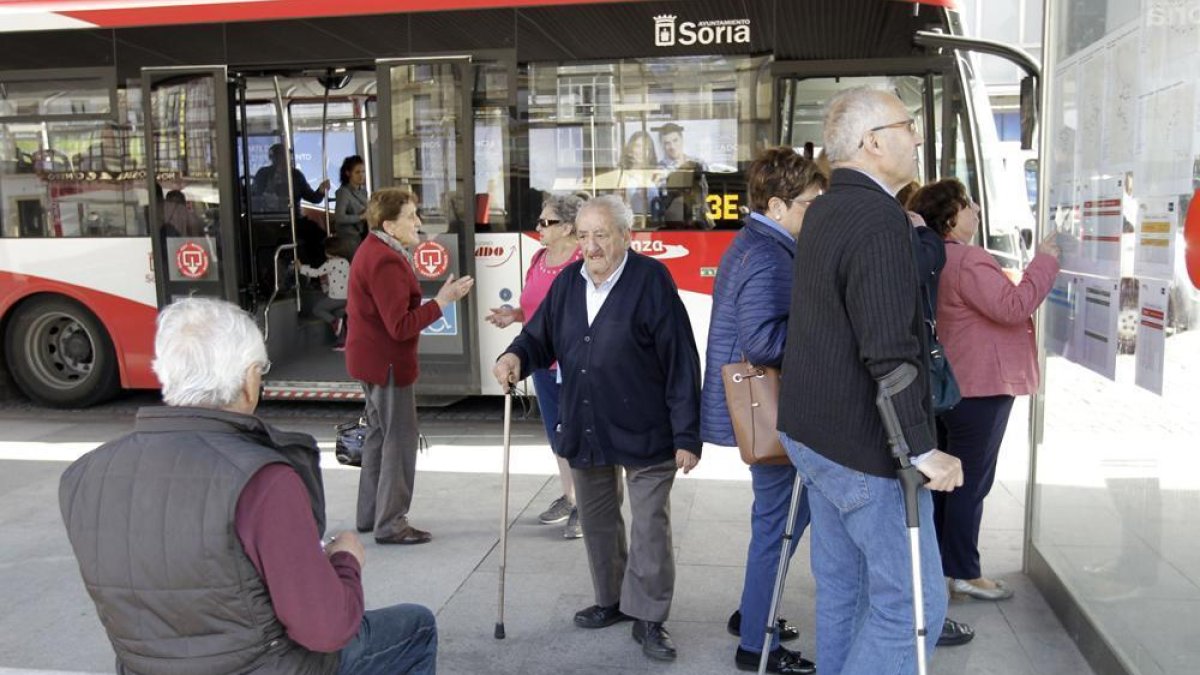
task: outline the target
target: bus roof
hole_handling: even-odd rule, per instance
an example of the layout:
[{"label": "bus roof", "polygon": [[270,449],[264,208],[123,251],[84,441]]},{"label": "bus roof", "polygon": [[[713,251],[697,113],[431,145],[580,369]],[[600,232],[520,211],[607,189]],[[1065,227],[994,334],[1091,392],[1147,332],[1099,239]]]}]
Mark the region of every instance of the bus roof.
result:
[{"label": "bus roof", "polygon": [[[219,22],[252,21],[410,12],[595,4],[608,3],[612,0],[357,0],[345,3],[332,3],[326,0],[4,0],[0,4],[0,32],[16,32],[71,29],[143,27]],[[907,2],[956,9],[957,0],[879,0]]]}]

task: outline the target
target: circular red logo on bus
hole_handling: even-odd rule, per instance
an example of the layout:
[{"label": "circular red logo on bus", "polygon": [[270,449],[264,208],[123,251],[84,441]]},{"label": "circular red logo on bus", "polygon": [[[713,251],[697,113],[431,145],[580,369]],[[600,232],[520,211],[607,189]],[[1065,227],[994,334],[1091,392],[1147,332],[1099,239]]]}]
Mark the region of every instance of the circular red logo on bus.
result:
[{"label": "circular red logo on bus", "polygon": [[413,255],[414,264],[418,275],[428,279],[435,279],[445,274],[448,268],[450,260],[450,253],[446,247],[434,241],[427,241],[418,245],[415,249]]},{"label": "circular red logo on bus", "polygon": [[201,279],[207,274],[209,266],[209,255],[205,248],[194,242],[188,242],[178,248],[175,255],[175,261],[178,271],[185,277],[189,279]]}]

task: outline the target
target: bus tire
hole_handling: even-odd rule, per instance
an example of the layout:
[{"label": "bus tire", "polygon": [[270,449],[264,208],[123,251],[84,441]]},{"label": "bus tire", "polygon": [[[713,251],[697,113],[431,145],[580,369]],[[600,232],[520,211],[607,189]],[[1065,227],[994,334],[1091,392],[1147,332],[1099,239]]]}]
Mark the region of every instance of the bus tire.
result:
[{"label": "bus tire", "polygon": [[37,404],[55,407],[88,407],[107,400],[117,392],[120,384],[117,360],[111,339],[103,325],[92,312],[73,300],[56,295],[29,298],[18,306],[9,320],[5,336],[5,354],[10,373],[19,388]]}]

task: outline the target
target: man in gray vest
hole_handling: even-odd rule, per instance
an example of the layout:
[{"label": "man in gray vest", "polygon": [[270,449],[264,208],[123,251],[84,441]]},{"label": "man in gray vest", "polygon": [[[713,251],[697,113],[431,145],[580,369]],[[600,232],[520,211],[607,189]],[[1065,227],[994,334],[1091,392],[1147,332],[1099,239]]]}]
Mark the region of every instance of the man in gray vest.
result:
[{"label": "man in gray vest", "polygon": [[343,532],[321,547],[325,522],[323,488],[316,441],[308,435],[279,431],[255,417],[262,377],[270,367],[261,334],[251,317],[234,305],[215,299],[189,298],[170,305],[159,316],[153,368],[160,381],[166,406],[140,409],[134,432],[97,448],[69,466],[60,482],[60,507],[83,580],[116,653],[117,673],[200,675],[237,672],[305,674],[435,673],[437,631],[431,611],[418,605],[397,605],[365,613],[361,580],[364,550],[355,533]]}]

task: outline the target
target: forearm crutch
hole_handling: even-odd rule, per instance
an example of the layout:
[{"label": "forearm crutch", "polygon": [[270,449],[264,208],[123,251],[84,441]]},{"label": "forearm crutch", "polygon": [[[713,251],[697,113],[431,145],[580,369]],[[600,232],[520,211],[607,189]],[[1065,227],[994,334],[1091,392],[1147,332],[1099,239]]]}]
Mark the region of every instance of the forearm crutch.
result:
[{"label": "forearm crutch", "polygon": [[888,439],[889,448],[897,463],[897,477],[903,489],[906,522],[909,538],[912,570],[914,626],[918,675],[926,675],[927,669],[925,646],[926,637],[919,539],[918,492],[924,481],[923,477],[909,459],[909,450],[891,397],[909,387],[917,378],[917,368],[911,364],[905,363],[878,380],[879,390],[876,401]]},{"label": "forearm crutch", "polygon": [[503,440],[503,454],[501,488],[502,494],[500,520],[500,560],[498,580],[498,615],[494,630],[494,639],[505,639],[504,614],[505,588],[505,581],[507,557],[507,540],[509,501],[510,454],[511,444],[512,391],[510,385],[505,388],[504,405]]},{"label": "forearm crutch", "polygon": [[781,550],[766,627],[764,641],[759,663],[758,674],[763,675],[766,671],[771,650],[772,638],[779,630],[777,615],[783,592],[784,584],[789,566],[799,506],[803,491],[803,478],[798,471],[793,486],[793,491],[788,515],[781,543]]}]

